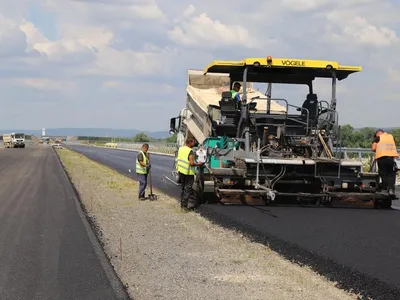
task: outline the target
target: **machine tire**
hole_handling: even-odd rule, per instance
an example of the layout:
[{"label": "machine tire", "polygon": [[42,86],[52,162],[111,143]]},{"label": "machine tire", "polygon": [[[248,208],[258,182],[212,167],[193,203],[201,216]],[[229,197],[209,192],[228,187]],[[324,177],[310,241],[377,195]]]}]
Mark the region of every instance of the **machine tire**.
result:
[{"label": "machine tire", "polygon": [[198,202],[201,204],[207,204],[207,201],[205,201],[204,192],[204,178],[200,178],[202,177],[197,175],[199,174],[196,174],[197,193],[198,198]]},{"label": "machine tire", "polygon": [[204,192],[204,174],[198,169],[197,174],[196,172],[195,179],[196,191],[198,198],[198,202],[200,205],[205,204],[214,204],[219,202],[215,194],[215,193],[208,192]]},{"label": "machine tire", "polygon": [[200,168],[198,168],[196,173],[195,175],[195,179],[196,191],[198,199],[198,203],[201,205],[202,204],[208,204],[207,198],[205,197],[204,196],[204,175],[200,170]]},{"label": "machine tire", "polygon": [[267,198],[269,197],[265,196],[262,196],[262,200],[264,201],[266,207],[267,206],[271,206],[271,200]]},{"label": "machine tire", "polygon": [[384,209],[391,209],[392,204],[392,200],[389,200],[382,202],[382,204],[381,208]]}]

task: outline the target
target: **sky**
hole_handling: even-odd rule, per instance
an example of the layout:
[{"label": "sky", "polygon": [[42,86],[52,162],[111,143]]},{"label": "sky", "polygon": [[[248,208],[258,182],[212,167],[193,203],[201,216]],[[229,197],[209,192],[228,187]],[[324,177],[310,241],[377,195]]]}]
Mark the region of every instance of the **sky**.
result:
[{"label": "sky", "polygon": [[[169,119],[177,115],[185,104],[186,69],[202,69],[213,60],[238,60],[248,57],[281,57],[332,60],[341,64],[362,66],[364,71],[352,75],[338,85],[338,107],[340,123],[361,127],[367,126],[382,127],[400,126],[400,21],[400,2],[396,0],[274,0],[227,1],[211,0],[33,0],[0,0],[0,100],[2,113],[0,128],[23,128],[28,129],[72,127],[131,128],[146,130],[169,130]],[[306,87],[280,87],[273,89],[272,97],[284,98],[296,105],[301,105],[307,93]],[[315,90],[321,100],[329,100],[330,81],[316,81]]]}]

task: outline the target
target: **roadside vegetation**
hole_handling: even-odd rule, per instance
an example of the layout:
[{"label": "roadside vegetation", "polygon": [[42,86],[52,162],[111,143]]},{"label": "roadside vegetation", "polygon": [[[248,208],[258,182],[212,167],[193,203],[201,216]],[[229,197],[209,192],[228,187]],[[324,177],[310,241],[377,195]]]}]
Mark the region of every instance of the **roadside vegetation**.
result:
[{"label": "roadside vegetation", "polygon": [[160,198],[156,201],[138,201],[136,196],[138,188],[137,182],[68,149],[56,149],[57,153],[79,194],[87,215],[91,219],[98,236],[110,261],[132,298],[137,300],[158,299],[184,300],[189,299],[231,299],[307,299],[311,300],[330,299],[357,299],[357,297],[337,288],[334,283],[315,273],[311,269],[289,262],[267,247],[250,241],[238,232],[221,228],[195,213],[182,213],[176,200],[163,194],[157,190],[153,191]]},{"label": "roadside vegetation", "polygon": [[142,132],[143,133],[139,133],[133,137],[130,138],[126,137],[101,137],[81,136],[77,137],[77,140],[85,143],[92,144],[121,143],[143,143],[147,142],[148,143],[152,142],[159,143],[175,143],[176,141],[176,135],[173,135],[167,138],[161,139],[155,139]]}]

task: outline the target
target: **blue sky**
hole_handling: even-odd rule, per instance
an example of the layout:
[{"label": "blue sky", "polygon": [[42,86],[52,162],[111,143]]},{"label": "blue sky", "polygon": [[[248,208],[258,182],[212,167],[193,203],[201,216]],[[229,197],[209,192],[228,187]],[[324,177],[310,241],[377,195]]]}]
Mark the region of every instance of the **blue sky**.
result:
[{"label": "blue sky", "polygon": [[60,38],[57,31],[57,14],[47,9],[43,6],[38,3],[33,2],[28,5],[28,11],[25,18],[29,22],[33,23],[38,30],[50,41],[55,41]]},{"label": "blue sky", "polygon": [[[168,130],[169,118],[176,116],[185,103],[186,69],[204,68],[212,60],[236,59],[267,56],[335,60],[343,64],[361,65],[364,70],[341,83],[338,90],[338,106],[341,123],[350,123],[355,126],[400,126],[399,111],[400,58],[399,27],[400,3],[392,0],[349,0],[345,1],[323,0],[254,0],[244,6],[243,1],[233,0],[226,6],[225,1],[197,0],[190,1],[120,0],[12,0],[0,0],[0,77],[1,95],[0,100],[3,116],[0,120],[0,128],[87,127],[135,128],[149,130]],[[273,96],[286,98],[293,104],[301,105],[307,91],[303,88],[275,88]],[[330,82],[317,82],[315,89],[321,99],[328,99]]]}]

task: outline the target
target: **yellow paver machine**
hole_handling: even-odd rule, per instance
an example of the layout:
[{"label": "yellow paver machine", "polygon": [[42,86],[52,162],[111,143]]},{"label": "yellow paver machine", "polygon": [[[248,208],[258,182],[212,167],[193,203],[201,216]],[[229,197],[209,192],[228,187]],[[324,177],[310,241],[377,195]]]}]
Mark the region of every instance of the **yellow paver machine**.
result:
[{"label": "yellow paver machine", "polygon": [[[183,145],[187,136],[193,136],[206,154],[205,167],[196,168],[196,182],[195,187],[198,196],[203,203],[216,201],[220,203],[259,204],[297,203],[311,205],[330,205],[335,202],[354,202],[364,205],[368,203],[377,208],[388,208],[392,205],[389,196],[378,192],[379,178],[378,173],[364,173],[361,161],[344,158],[340,150],[340,130],[338,113],[336,109],[337,99],[337,84],[353,73],[360,72],[363,68],[356,66],[344,66],[334,61],[277,58],[268,56],[264,58],[248,58],[238,61],[214,61],[203,70],[188,70],[188,76],[186,105],[177,118],[172,118],[170,124],[171,133],[177,133],[179,147]],[[285,98],[272,98],[273,87],[277,84],[308,86],[308,95],[299,95],[305,101],[301,106],[290,104]],[[330,80],[329,100],[318,99],[314,91],[314,85],[317,78]],[[241,84],[240,99],[231,92],[236,82]],[[266,92],[262,94],[256,86],[266,85]],[[174,165],[173,174],[178,182],[180,180]]]}]

